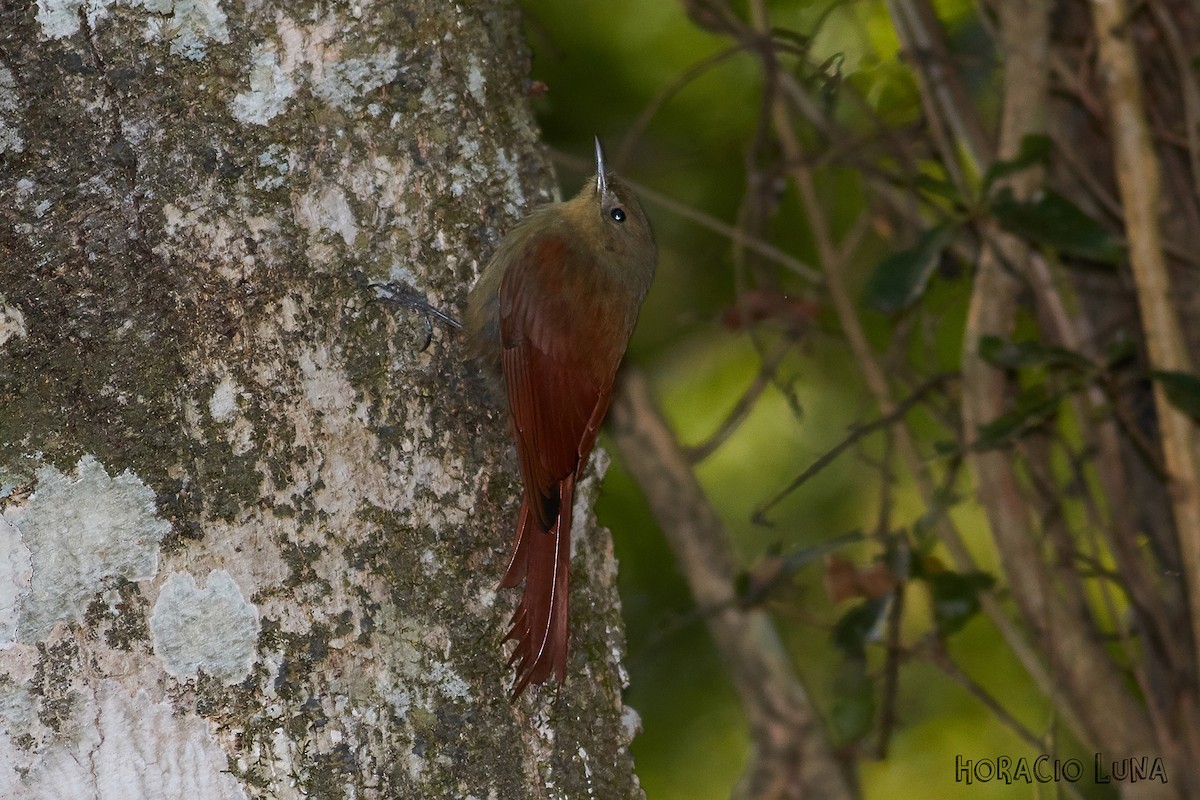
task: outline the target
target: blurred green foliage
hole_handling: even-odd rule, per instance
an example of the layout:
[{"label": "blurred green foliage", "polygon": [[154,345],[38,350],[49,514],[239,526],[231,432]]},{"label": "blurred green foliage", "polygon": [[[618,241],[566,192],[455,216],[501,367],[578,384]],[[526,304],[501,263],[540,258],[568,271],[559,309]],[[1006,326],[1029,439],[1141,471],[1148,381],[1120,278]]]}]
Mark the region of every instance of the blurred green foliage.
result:
[{"label": "blurred green foliage", "polygon": [[[761,356],[784,332],[767,324],[757,339],[721,323],[737,296],[733,248],[728,239],[683,217],[678,207],[693,208],[735,225],[747,186],[746,145],[755,134],[762,79],[757,59],[743,52],[721,57],[731,42],[696,28],[676,2],[561,3],[554,0],[524,0],[528,37],[534,52],[532,77],[549,88],[534,104],[547,142],[570,163],[588,157],[592,135],[599,134],[623,175],[670,198],[674,206],[643,199],[660,245],[660,269],[629,353],[650,375],[664,411],[685,446],[711,436],[759,371]],[[880,525],[881,498],[890,491],[887,523],[918,533],[926,509],[909,485],[886,487],[875,461],[883,455],[881,437],[869,437],[769,511],[769,528],[750,523],[755,509],[858,424],[874,419],[875,408],[819,290],[781,270],[782,290],[816,303],[817,317],[782,362],[777,381],[728,440],[696,468],[701,481],[733,535],[735,551],[748,569],[770,555]],[[861,648],[880,608],[830,603],[819,561],[803,566],[771,606],[800,672],[847,758],[856,761],[866,798],[924,797],[1029,798],[1034,787],[999,783],[956,785],[955,758],[1033,757],[1038,754],[957,683],[920,658],[902,664],[895,704],[896,728],[882,759],[870,732],[880,702],[867,678],[884,668],[879,646]],[[682,576],[636,487],[614,460],[598,510],[615,536],[628,638],[629,702],[641,715],[645,730],[632,744],[640,777],[650,800],[727,798],[745,762],[748,741],[735,697]],[[949,201],[945,226],[902,241],[885,229],[870,232],[846,278],[863,307],[868,337],[878,351],[888,346],[892,314],[920,299],[934,324],[909,356],[936,372],[958,367],[968,288],[966,270],[944,259],[954,215],[967,213]],[[918,95],[882,2],[792,2],[769,3],[774,26],[792,31],[831,78],[815,92],[837,93],[837,80],[850,82],[869,106],[836,102],[835,111],[849,125],[906,125],[921,115]],[[990,577],[929,571],[907,591],[902,640],[909,645],[941,625],[956,663],[1026,726],[1040,734],[1057,731],[1051,712],[977,608],[975,594]],[[996,106],[992,57],[969,0],[949,0],[937,5],[985,118]],[[832,229],[840,237],[864,211],[865,195],[854,171],[830,167],[817,175]],[[806,264],[817,264],[817,252],[791,188],[783,193],[768,230],[770,242]],[[994,572],[995,558],[980,511],[962,480],[949,488],[950,509],[982,569]],[[1039,227],[1040,216],[1008,198],[995,213],[1003,222],[1048,239],[1063,229]],[[1113,258],[1116,242],[1100,229],[1070,245],[1101,262]],[[1042,750],[1093,763],[1071,743],[1050,737]],[[934,421],[915,414],[914,429],[931,443],[944,433]],[[879,554],[875,544],[856,544],[842,553],[862,564]],[[664,101],[660,94],[707,59],[713,63]],[[1024,161],[1001,167],[1016,170],[1045,157],[1043,143],[1031,142]],[[646,108],[663,101],[635,141],[625,139]],[[585,174],[560,167],[565,193],[573,193]],[[1076,787],[1089,798],[1113,795],[1082,783]],[[837,637],[857,624],[857,648]],[[872,277],[880,263],[892,263],[887,281]],[[1061,216],[1079,212],[1046,196]],[[984,192],[1000,173],[979,177]],[[938,550],[912,556],[937,560]],[[942,178],[932,171],[926,189]]]}]

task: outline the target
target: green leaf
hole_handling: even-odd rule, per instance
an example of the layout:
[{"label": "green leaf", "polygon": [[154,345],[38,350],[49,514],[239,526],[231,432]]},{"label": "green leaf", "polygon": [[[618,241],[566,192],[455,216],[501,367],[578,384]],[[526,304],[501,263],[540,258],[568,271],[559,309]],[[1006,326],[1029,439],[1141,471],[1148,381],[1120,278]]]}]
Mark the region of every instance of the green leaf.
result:
[{"label": "green leaf", "polygon": [[1009,369],[1036,367],[1056,368],[1067,367],[1086,369],[1092,366],[1086,357],[1074,352],[1060,347],[1044,345],[1035,341],[1007,342],[997,336],[982,336],[979,341],[979,353],[982,358],[999,367]]},{"label": "green leaf", "polygon": [[945,457],[951,457],[960,453],[962,448],[957,440],[939,439],[932,443],[934,451],[937,455]]},{"label": "green leaf", "polygon": [[1153,371],[1150,376],[1161,384],[1166,394],[1167,398],[1177,409],[1185,414],[1195,422],[1200,423],[1200,377],[1190,373],[1174,371]]},{"label": "green leaf", "polygon": [[876,711],[875,686],[867,673],[865,660],[852,658],[845,660],[834,679],[832,690],[833,700],[830,711],[830,722],[834,741],[843,745],[860,740],[870,732]]},{"label": "green leaf", "polygon": [[1017,156],[1010,160],[993,162],[986,171],[983,181],[984,193],[997,180],[1035,165],[1048,163],[1053,150],[1053,142],[1051,138],[1042,134],[1029,134],[1022,139]]},{"label": "green leaf", "polygon": [[934,617],[939,631],[943,636],[949,635],[961,629],[980,609],[979,594],[993,586],[995,581],[991,575],[983,572],[960,573],[948,571],[930,573],[923,576],[930,587],[932,596]]},{"label": "green leaf", "polygon": [[1103,263],[1117,263],[1123,259],[1124,249],[1119,239],[1105,227],[1063,196],[1050,190],[1043,190],[1035,199],[1028,201],[1017,201],[1009,189],[1005,188],[996,194],[991,203],[991,211],[1003,228],[1016,235],[1038,244],[1053,248],[1067,254]]},{"label": "green leaf", "polygon": [[865,289],[864,300],[867,307],[885,314],[897,313],[909,307],[917,301],[924,292],[932,275],[940,260],[945,249],[953,239],[959,229],[957,223],[944,223],[925,232],[914,248],[894,253],[877,266]]},{"label": "green leaf", "polygon": [[980,427],[978,437],[972,446],[977,450],[988,450],[1003,446],[1013,439],[1042,423],[1054,415],[1062,398],[1061,394],[1048,395],[1044,387],[1037,384],[1019,395],[1013,408],[994,420]]},{"label": "green leaf", "polygon": [[1137,357],[1138,349],[1136,340],[1129,336],[1121,334],[1106,348],[1106,368],[1110,370],[1116,370],[1133,364]]},{"label": "green leaf", "polygon": [[959,204],[960,200],[958,189],[950,181],[924,174],[920,174],[916,177],[915,184],[916,188],[924,191],[931,195]]},{"label": "green leaf", "polygon": [[745,570],[741,570],[735,575],[734,582],[734,588],[735,596],[741,601],[745,600],[751,588],[751,577],[749,572]]},{"label": "green leaf", "polygon": [[833,643],[849,658],[865,658],[866,644],[886,607],[886,597],[868,599],[848,610],[835,624],[832,634]]}]

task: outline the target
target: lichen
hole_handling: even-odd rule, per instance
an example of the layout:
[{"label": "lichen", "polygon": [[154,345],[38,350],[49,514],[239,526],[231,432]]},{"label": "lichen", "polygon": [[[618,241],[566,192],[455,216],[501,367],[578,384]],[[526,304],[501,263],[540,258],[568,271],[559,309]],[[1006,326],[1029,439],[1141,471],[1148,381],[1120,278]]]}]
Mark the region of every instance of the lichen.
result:
[{"label": "lichen", "polygon": [[229,685],[238,682],[248,674],[255,660],[259,621],[257,609],[245,600],[238,586],[226,570],[214,570],[209,573],[204,588],[199,588],[191,574],[173,572],[162,586],[150,620],[154,652],[162,661],[166,672],[181,680],[197,677],[202,671]]},{"label": "lichen", "polygon": [[16,642],[20,606],[20,598],[27,593],[32,575],[32,564],[29,550],[16,527],[0,515],[0,648]]},{"label": "lichen", "polygon": [[[68,797],[202,797],[211,800],[245,800],[240,786],[224,769],[226,759],[201,720],[195,717],[177,715],[169,704],[154,701],[141,691],[130,691],[110,680],[101,680],[89,696],[79,698],[78,718],[85,723],[61,731],[42,758],[34,762],[16,784],[19,790],[14,796],[38,800]],[[0,730],[0,753],[4,752],[9,735]],[[0,775],[0,791],[5,787]]]},{"label": "lichen", "polygon": [[[9,305],[2,294],[0,294],[0,346],[2,346],[10,339],[27,336],[27,329],[25,325],[24,315],[16,305]],[[0,152],[3,152],[3,122],[0,118]],[[0,67],[0,72],[4,68]]]},{"label": "lichen", "polygon": [[277,47],[274,42],[262,42],[255,45],[251,55],[247,77],[249,85],[248,90],[238,93],[230,103],[230,111],[235,118],[246,124],[266,125],[270,120],[286,110],[290,99],[296,92],[297,86],[290,74],[281,67]]},{"label": "lichen", "polygon": [[37,473],[37,489],[25,506],[11,506],[5,513],[30,553],[32,576],[29,592],[20,600],[19,638],[30,641],[44,637],[55,622],[76,618],[83,612],[85,601],[110,582],[119,578],[132,581],[150,579],[157,571],[159,543],[171,526],[157,516],[153,491],[128,469],[113,478],[93,456],[81,457],[71,478],[50,466],[44,467]]},{"label": "lichen", "polygon": [[[13,73],[6,67],[0,64],[0,155],[6,152],[19,153],[24,149],[25,144],[21,134],[20,113],[20,102]],[[4,305],[2,299],[0,299],[0,306]],[[0,345],[4,341],[0,337]]]}]

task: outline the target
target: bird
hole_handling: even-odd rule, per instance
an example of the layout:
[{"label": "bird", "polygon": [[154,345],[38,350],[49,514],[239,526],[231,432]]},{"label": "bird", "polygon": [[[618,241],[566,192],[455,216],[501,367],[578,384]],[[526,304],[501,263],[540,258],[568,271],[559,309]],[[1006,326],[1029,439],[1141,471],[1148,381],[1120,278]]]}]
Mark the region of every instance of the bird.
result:
[{"label": "bird", "polygon": [[568,650],[570,546],[574,492],[607,412],[617,374],[657,266],[657,249],[652,228],[631,187],[609,168],[598,136],[595,140],[596,173],[573,199],[541,206],[528,214],[502,239],[468,296],[465,324],[470,354],[506,405],[523,487],[511,553],[500,588],[514,588],[524,581],[524,589],[504,641],[516,641],[508,663],[516,667],[511,696],[515,702],[530,684],[543,684],[553,675],[560,685],[565,682]]}]

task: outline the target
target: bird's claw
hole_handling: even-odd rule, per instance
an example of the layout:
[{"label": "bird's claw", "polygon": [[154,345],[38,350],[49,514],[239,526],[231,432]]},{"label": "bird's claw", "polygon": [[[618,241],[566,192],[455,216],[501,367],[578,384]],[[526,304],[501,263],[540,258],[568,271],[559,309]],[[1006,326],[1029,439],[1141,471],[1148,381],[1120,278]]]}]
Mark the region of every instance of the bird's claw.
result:
[{"label": "bird's claw", "polygon": [[422,319],[425,332],[425,340],[419,351],[423,352],[430,346],[433,334],[433,318],[448,327],[458,330],[463,327],[460,321],[430,304],[426,298],[408,285],[395,281],[387,282],[372,282],[367,285],[376,291],[375,301],[406,309],[415,310],[422,314]]}]

